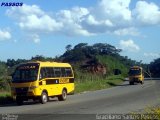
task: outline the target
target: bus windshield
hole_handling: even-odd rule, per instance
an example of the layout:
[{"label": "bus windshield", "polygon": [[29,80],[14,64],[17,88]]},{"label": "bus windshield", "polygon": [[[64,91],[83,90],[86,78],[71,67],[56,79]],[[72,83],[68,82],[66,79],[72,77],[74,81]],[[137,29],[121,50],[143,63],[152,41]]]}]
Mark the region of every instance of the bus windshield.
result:
[{"label": "bus windshield", "polygon": [[12,82],[18,83],[21,82],[19,83],[24,82],[29,82],[37,80],[39,65],[37,64],[24,64],[26,65],[21,65],[18,67],[16,69],[13,75]]},{"label": "bus windshield", "polygon": [[129,74],[130,75],[140,75],[141,73],[141,69],[130,69]]}]

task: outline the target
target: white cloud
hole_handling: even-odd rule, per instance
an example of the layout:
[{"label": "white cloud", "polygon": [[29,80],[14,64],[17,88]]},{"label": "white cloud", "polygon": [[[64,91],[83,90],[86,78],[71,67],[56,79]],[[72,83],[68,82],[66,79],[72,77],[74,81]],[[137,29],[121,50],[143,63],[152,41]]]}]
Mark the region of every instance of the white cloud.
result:
[{"label": "white cloud", "polygon": [[73,36],[78,35],[89,36],[94,34],[90,33],[85,29],[83,29],[82,25],[81,27],[81,22],[85,19],[85,15],[86,17],[89,13],[89,10],[87,8],[79,7],[75,7],[70,10],[62,10],[60,11],[56,14],[57,20],[58,21],[64,25],[64,26],[59,32],[68,36]]},{"label": "white cloud", "polygon": [[16,23],[20,26],[19,27],[25,30],[40,32],[50,32],[59,30],[62,26],[63,27],[62,23],[56,22],[56,20],[52,18],[46,13],[37,6],[35,5],[30,6],[25,4],[21,7],[12,7],[12,8],[7,10],[6,14],[11,17],[12,17],[18,21],[18,23]]},{"label": "white cloud", "polygon": [[113,24],[109,19],[99,21],[101,20],[97,21],[99,20],[96,20],[96,18],[94,16],[90,15],[83,21],[82,21],[81,25],[83,28],[84,29],[88,31],[90,33],[94,34],[95,35],[100,33],[103,34],[101,33],[106,33],[112,29],[114,25]]},{"label": "white cloud", "polygon": [[0,41],[2,41],[6,40],[11,39],[11,35],[9,31],[3,30],[0,29]]},{"label": "white cloud", "polygon": [[64,34],[70,36],[79,35],[88,36],[93,34],[91,33],[90,33],[81,26],[80,23],[83,19],[83,17],[89,13],[88,9],[80,7],[75,7],[70,10],[61,10],[54,15],[56,16],[51,16],[46,13],[46,12],[42,10],[36,5],[30,5],[32,6],[26,5],[25,4],[21,7],[13,8],[7,10],[6,12],[7,16],[8,16],[15,19],[17,22],[17,23],[21,29],[26,30],[33,33],[33,34],[50,33],[57,33]]},{"label": "white cloud", "polygon": [[135,44],[133,40],[121,40],[120,43],[120,48],[126,51],[135,52],[139,51],[140,49],[140,47],[139,46]]},{"label": "white cloud", "polygon": [[34,14],[38,16],[42,16],[46,13],[44,11],[39,8],[39,6],[35,5],[30,5],[32,6],[24,4],[23,5],[22,7],[11,7],[11,9],[8,9],[6,12],[7,15],[15,18],[16,19],[22,19],[20,20],[25,19],[23,17]]},{"label": "white cloud", "polygon": [[59,20],[65,22],[67,21],[65,20],[71,21],[69,22],[73,22],[73,21],[77,23],[82,21],[84,16],[88,15],[89,14],[89,10],[87,8],[79,7],[74,7],[69,10],[60,10],[57,14]]},{"label": "white cloud", "polygon": [[158,6],[156,4],[152,3],[148,3],[145,1],[138,1],[136,5],[136,7],[133,11],[133,15],[137,21],[141,23],[142,24],[150,25],[155,24],[160,24],[160,10]]},{"label": "white cloud", "polygon": [[89,8],[79,7],[74,7],[66,10],[62,9],[55,13],[49,14],[38,6],[36,5],[27,5],[25,4],[21,7],[14,7],[10,8],[6,11],[6,15],[12,18],[14,18],[17,24],[21,29],[30,33],[39,35],[48,33],[55,34],[60,34],[70,36],[74,36],[79,35],[84,36],[88,36],[100,34],[105,34],[109,33],[117,35],[127,35],[136,36],[140,35],[138,28],[143,26],[141,25],[155,25],[160,24],[160,13],[159,6],[153,3],[149,3],[146,1],[139,1],[136,3],[136,7],[131,10],[130,7],[131,0],[99,0],[97,4],[93,7]]},{"label": "white cloud", "polygon": [[32,34],[28,37],[32,38],[30,39],[34,41],[34,43],[39,43],[40,42],[40,38],[38,34]]},{"label": "white cloud", "polygon": [[101,0],[99,4],[99,6],[103,15],[105,15],[105,17],[108,17],[112,19],[119,18],[119,20],[121,19],[129,21],[127,20],[131,20],[131,11],[129,9],[130,0]]},{"label": "white cloud", "polygon": [[[126,25],[126,21],[130,21],[131,19],[131,11],[129,10],[129,6],[130,0],[124,0],[126,1],[118,0],[111,0],[113,1],[107,0],[100,0],[102,1],[98,2],[97,6],[92,8],[92,9],[81,7],[74,7],[70,9],[66,10],[61,10],[57,12],[53,17],[49,15],[38,6],[36,5],[27,5],[25,4],[21,7],[14,7],[6,11],[6,14],[10,17],[14,18],[21,29],[31,31],[36,33],[47,33],[45,32],[52,33],[57,33],[64,34],[68,36],[81,35],[86,36],[95,35],[99,33],[108,33],[108,32],[112,33],[113,30],[117,29],[117,27],[121,26],[121,22],[125,23]],[[120,19],[117,23],[115,19]],[[122,29],[124,28],[123,26]]]},{"label": "white cloud", "polygon": [[26,18],[22,21],[20,21],[19,25],[22,29],[26,29],[32,31],[41,31],[39,32],[43,31],[48,32],[58,31],[62,26],[62,24],[60,23],[58,23],[53,19],[49,16],[48,15],[44,15],[40,17],[39,17],[36,15],[28,15],[30,16],[26,16]]},{"label": "white cloud", "polygon": [[131,28],[125,28],[116,30],[113,32],[117,35],[123,35],[121,36],[127,35],[138,36],[139,34],[138,30],[136,28],[132,27],[129,27]]},{"label": "white cloud", "polygon": [[118,29],[123,29],[127,27],[130,23],[132,19],[131,12],[129,9],[130,0],[102,0],[97,4],[98,5],[90,10],[90,14],[86,16],[84,20],[83,20],[81,25],[88,31],[91,33],[97,34],[101,33],[111,33]]},{"label": "white cloud", "polygon": [[160,53],[155,53],[149,52],[151,53],[144,53],[145,58],[146,57],[159,58],[160,57]]}]

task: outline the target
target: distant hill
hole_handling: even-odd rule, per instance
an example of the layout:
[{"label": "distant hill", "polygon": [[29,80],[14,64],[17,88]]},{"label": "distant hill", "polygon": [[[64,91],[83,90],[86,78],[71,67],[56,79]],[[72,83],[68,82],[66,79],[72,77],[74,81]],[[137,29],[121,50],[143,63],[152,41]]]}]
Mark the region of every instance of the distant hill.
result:
[{"label": "distant hill", "polygon": [[[64,62],[68,62],[74,65],[74,64],[78,64],[79,68],[88,68],[88,73],[90,69],[91,74],[92,73],[97,73],[92,70],[95,69],[100,69],[98,70],[102,72],[102,75],[104,71],[102,69],[105,69],[106,75],[117,74],[122,73],[122,75],[126,76],[128,71],[129,67],[135,65],[141,65],[145,66],[139,62],[133,61],[135,60],[128,59],[128,58],[126,55],[125,57],[120,55],[120,53],[122,50],[115,47],[109,44],[105,43],[98,43],[91,45],[86,44],[88,43],[80,43],[78,44],[72,48],[71,44],[66,46],[66,51],[63,55],[59,57],[59,60]],[[81,69],[82,71],[85,69]],[[100,68],[101,67],[101,70]]]}]

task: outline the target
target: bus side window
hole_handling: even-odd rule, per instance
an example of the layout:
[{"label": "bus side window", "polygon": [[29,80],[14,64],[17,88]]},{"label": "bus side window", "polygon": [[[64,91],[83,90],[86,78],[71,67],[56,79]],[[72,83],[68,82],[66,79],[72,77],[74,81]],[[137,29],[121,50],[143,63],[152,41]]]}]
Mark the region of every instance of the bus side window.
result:
[{"label": "bus side window", "polygon": [[40,77],[39,75],[40,80],[46,77],[46,69],[45,68],[41,68],[40,73]]},{"label": "bus side window", "polygon": [[48,76],[47,77],[49,78],[54,77],[54,72],[52,67],[48,67],[47,70]]},{"label": "bus side window", "polygon": [[66,75],[65,68],[61,68],[61,75],[62,77],[66,77]]},{"label": "bus side window", "polygon": [[45,68],[41,68],[40,75],[41,76],[40,79],[47,78],[51,78],[55,76],[54,73],[54,69],[51,67],[43,67]]},{"label": "bus side window", "polygon": [[54,73],[55,77],[61,77],[61,69],[59,68],[54,68]]},{"label": "bus side window", "polygon": [[72,77],[73,76],[72,73],[71,68],[65,68],[66,76],[68,77]]}]

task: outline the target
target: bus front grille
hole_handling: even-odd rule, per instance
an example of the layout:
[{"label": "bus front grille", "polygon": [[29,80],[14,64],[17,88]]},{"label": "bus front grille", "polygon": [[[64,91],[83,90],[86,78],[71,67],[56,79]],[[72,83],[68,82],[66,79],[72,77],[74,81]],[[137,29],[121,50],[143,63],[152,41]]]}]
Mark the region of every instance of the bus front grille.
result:
[{"label": "bus front grille", "polygon": [[26,95],[28,91],[28,87],[23,87],[21,88],[16,88],[16,94],[19,95]]}]

